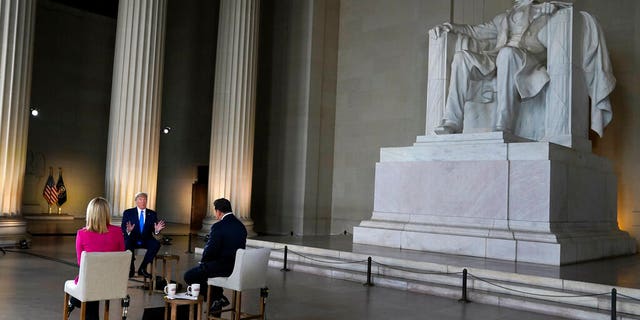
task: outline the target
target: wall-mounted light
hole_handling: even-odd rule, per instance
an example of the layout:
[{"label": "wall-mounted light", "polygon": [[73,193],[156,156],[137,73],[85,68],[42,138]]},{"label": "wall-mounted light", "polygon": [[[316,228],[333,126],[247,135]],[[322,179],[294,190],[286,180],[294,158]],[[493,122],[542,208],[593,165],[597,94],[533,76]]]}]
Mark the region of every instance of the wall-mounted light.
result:
[{"label": "wall-mounted light", "polygon": [[164,134],[169,134],[171,132],[172,128],[168,126],[165,126],[162,130],[161,132]]},{"label": "wall-mounted light", "polygon": [[33,117],[37,117],[39,115],[39,111],[38,109],[34,107],[30,107],[30,112]]}]

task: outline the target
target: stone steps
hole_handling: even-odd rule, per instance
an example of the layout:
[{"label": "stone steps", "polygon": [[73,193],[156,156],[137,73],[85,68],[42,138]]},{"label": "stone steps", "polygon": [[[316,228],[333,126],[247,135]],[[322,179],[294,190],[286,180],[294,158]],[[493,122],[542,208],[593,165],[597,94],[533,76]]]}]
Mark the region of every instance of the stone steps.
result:
[{"label": "stone steps", "polygon": [[[474,302],[501,306],[574,319],[611,319],[611,286],[576,281],[475,268],[467,268],[469,276],[467,280],[467,296],[470,301]],[[462,267],[435,263],[372,255],[372,281],[373,285],[457,299],[462,297]],[[304,272],[339,279],[363,283],[367,282],[367,259],[369,255],[351,252],[294,245],[288,245],[287,267],[294,272]],[[617,319],[640,319],[640,301],[623,297],[622,294],[640,299],[640,289],[615,287],[618,292],[617,301]],[[267,247],[272,249],[269,266],[280,269],[284,266],[284,244],[250,239],[246,245],[253,247]]]}]

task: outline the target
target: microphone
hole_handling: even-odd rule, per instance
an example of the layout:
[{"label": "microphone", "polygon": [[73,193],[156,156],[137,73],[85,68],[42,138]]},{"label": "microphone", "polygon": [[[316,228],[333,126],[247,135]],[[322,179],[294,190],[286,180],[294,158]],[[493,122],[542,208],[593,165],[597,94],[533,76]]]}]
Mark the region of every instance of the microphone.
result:
[{"label": "microphone", "polygon": [[128,312],[128,309],[130,301],[130,296],[128,295],[124,298],[123,298],[121,303],[122,309],[122,319],[125,320],[126,320]]}]

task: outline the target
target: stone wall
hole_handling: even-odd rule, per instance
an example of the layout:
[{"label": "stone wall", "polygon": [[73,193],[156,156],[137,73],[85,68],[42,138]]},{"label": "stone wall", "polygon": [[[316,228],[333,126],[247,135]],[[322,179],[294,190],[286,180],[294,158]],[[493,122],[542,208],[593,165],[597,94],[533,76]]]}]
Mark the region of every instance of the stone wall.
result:
[{"label": "stone wall", "polygon": [[28,159],[23,198],[23,213],[41,213],[47,211],[47,204],[41,195],[48,176],[50,166],[54,168],[54,177],[57,181],[58,167],[62,167],[65,185],[68,189],[68,199],[61,211],[75,215],[84,216],[87,203],[92,197],[104,195],[106,151],[116,23],[115,19],[45,1],[37,1],[31,100],[32,105],[40,109],[40,116],[30,118],[27,150]]},{"label": "stone wall", "polygon": [[373,207],[374,165],[379,160],[380,147],[407,146],[414,142],[417,135],[424,134],[426,105],[427,28],[448,20],[450,15],[450,0],[430,1],[342,0],[340,10],[340,29],[339,40],[333,187],[332,218],[332,233],[350,231],[353,226],[370,217]]}]

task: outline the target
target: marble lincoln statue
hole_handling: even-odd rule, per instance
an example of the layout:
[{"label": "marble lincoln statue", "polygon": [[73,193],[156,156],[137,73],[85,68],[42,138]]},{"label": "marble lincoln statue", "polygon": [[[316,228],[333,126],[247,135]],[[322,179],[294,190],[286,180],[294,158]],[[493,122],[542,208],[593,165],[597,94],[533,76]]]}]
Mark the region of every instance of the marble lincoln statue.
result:
[{"label": "marble lincoln statue", "polygon": [[516,0],[512,8],[498,15],[490,21],[479,25],[462,25],[451,23],[445,23],[434,28],[436,37],[440,37],[445,31],[464,35],[479,41],[494,41],[496,45],[485,51],[462,50],[455,52],[451,65],[451,79],[442,122],[434,130],[436,134],[446,134],[463,132],[464,103],[468,100],[470,80],[495,79],[497,106],[494,131],[513,131],[514,117],[517,112],[518,101],[530,98],[538,94],[549,80],[545,67],[547,51],[545,47],[538,39],[537,34],[546,24],[549,18],[563,3],[538,2],[534,0]]}]

